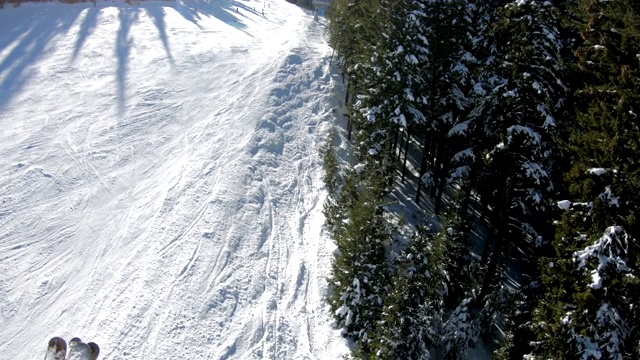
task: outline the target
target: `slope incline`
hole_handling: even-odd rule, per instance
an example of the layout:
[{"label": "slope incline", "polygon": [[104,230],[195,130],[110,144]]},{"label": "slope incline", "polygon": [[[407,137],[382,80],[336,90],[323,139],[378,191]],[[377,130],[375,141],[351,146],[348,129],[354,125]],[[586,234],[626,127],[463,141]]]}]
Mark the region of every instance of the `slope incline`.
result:
[{"label": "slope incline", "polygon": [[339,334],[332,330],[324,300],[332,243],[323,232],[321,162],[318,149],[329,128],[332,79],[328,66],[330,50],[324,37],[325,25],[313,21],[313,16],[284,1],[214,1],[208,2],[144,3],[138,6],[109,3],[64,5],[58,4],[30,4],[0,10],[0,36],[0,339],[0,353],[19,360],[40,357],[50,336],[78,337],[101,344],[103,359],[338,359],[347,349]]}]

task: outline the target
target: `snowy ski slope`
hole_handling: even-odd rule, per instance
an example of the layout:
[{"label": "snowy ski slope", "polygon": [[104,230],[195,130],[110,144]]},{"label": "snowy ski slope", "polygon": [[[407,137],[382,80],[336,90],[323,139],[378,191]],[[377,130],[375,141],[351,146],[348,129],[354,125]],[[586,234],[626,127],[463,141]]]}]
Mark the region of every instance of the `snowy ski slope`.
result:
[{"label": "snowy ski slope", "polygon": [[43,359],[47,341],[54,335],[99,343],[103,359],[336,359],[348,350],[338,333],[331,329],[328,310],[323,301],[333,245],[323,230],[321,164],[318,149],[328,130],[331,117],[333,79],[328,67],[330,51],[324,36],[326,25],[312,21],[314,16],[282,0],[186,0],[174,2],[146,2],[133,6],[111,2],[80,4],[27,4],[0,10],[0,359]]}]

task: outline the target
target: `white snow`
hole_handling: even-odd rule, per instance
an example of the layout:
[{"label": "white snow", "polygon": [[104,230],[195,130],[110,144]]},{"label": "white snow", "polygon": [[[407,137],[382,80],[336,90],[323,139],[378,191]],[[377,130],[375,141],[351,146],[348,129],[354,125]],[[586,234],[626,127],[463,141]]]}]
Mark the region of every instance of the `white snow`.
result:
[{"label": "white snow", "polygon": [[602,276],[609,265],[613,264],[618,272],[630,272],[626,264],[625,260],[630,238],[624,229],[620,226],[610,226],[605,231],[603,235],[593,244],[573,253],[574,262],[578,263],[578,271],[587,266],[590,259],[597,259],[597,267],[590,271],[592,282],[589,287],[597,289],[602,287]]},{"label": "white snow", "polygon": [[542,127],[546,129],[550,127],[550,126],[554,127],[556,126],[556,122],[554,118],[549,111],[545,105],[541,103],[537,105],[537,109],[540,113],[545,119],[545,120]]},{"label": "white snow", "polygon": [[571,206],[572,205],[571,201],[567,200],[560,200],[562,201],[558,201],[557,204],[558,207],[563,210],[568,210]]},{"label": "white snow", "polygon": [[602,286],[602,279],[599,272],[595,270],[592,270],[591,272],[591,276],[592,282],[589,286],[592,288],[596,289],[600,289]]},{"label": "white snow", "polygon": [[406,56],[405,55],[405,59],[409,64],[413,64],[415,65],[419,64],[419,60],[418,59],[415,55],[411,54],[410,54]]},{"label": "white snow", "polygon": [[473,89],[475,94],[482,96],[486,95],[486,92],[482,86],[482,84],[480,83],[476,83],[475,85],[474,83]]},{"label": "white snow", "polygon": [[450,173],[449,177],[447,181],[449,183],[453,183],[459,180],[460,179],[467,177],[470,171],[470,165],[465,165],[467,166],[463,166],[457,167],[450,171]]},{"label": "white snow", "polygon": [[76,336],[100,344],[102,359],[337,359],[349,350],[338,331],[332,330],[329,310],[324,300],[333,244],[322,229],[324,199],[319,148],[330,128],[333,78],[328,66],[331,53],[324,36],[326,25],[312,21],[314,15],[284,1],[185,0],[178,2],[144,2],[132,6],[110,2],[65,5],[55,3],[25,4],[0,11],[0,272],[0,355],[15,360],[42,358],[49,338],[55,335],[69,339]]},{"label": "white snow", "polygon": [[613,192],[610,187],[611,186],[606,186],[604,192],[599,195],[599,197],[609,205],[611,206],[615,206],[619,207],[619,199]]},{"label": "white snow", "polygon": [[457,153],[452,156],[452,161],[454,162],[458,162],[467,159],[471,161],[475,161],[475,155],[472,148],[467,148]]},{"label": "white snow", "polygon": [[600,176],[606,173],[607,171],[607,169],[603,168],[592,168],[588,170],[589,173],[596,176]]},{"label": "white snow", "polygon": [[451,137],[459,135],[463,135],[467,130],[469,126],[470,122],[470,120],[466,120],[453,126],[449,131],[447,135],[449,137]]},{"label": "white snow", "polygon": [[534,145],[541,145],[541,138],[540,134],[528,126],[514,125],[507,128],[507,137],[509,142],[513,141],[512,140],[513,133],[522,134],[526,135],[532,141]]},{"label": "white snow", "polygon": [[365,164],[361,163],[357,164],[352,168],[356,171],[356,173],[360,174],[361,173],[365,170],[366,166]]},{"label": "white snow", "polygon": [[537,81],[535,79],[532,83],[532,87],[535,89],[538,94],[541,94],[543,92],[543,88],[541,84]]}]

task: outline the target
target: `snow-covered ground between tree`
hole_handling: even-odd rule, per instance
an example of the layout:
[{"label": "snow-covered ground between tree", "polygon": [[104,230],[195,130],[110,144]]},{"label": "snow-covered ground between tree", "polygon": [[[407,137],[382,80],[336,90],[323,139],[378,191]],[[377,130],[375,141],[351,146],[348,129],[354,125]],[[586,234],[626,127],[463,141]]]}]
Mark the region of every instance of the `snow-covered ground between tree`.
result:
[{"label": "snow-covered ground between tree", "polygon": [[325,40],[326,25],[313,21],[313,15],[282,0],[208,0],[185,0],[178,2],[147,2],[132,5],[110,2],[79,4],[25,4],[0,10],[0,358],[16,360],[42,358],[50,336],[78,337],[101,345],[101,359],[337,359],[348,350],[344,341],[330,326],[331,319],[324,301],[333,245],[323,228],[322,204],[326,195],[321,180],[322,164],[318,150],[330,127],[333,79],[328,65],[331,51]]}]

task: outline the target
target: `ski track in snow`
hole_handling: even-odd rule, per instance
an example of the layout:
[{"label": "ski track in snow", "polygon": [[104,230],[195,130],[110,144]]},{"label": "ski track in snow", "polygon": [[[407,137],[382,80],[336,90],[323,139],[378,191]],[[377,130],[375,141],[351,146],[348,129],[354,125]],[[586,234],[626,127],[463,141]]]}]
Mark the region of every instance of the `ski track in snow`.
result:
[{"label": "ski track in snow", "polygon": [[51,336],[76,337],[101,345],[101,359],[336,359],[348,351],[344,342],[330,326],[331,320],[324,300],[333,244],[322,230],[324,192],[322,188],[319,147],[329,129],[332,77],[329,70],[330,49],[324,39],[325,24],[314,22],[313,16],[283,0],[257,1],[212,0],[208,2],[187,0],[180,2],[149,2],[134,6],[109,2],[94,4],[27,4],[0,10],[0,338],[0,358],[21,359],[41,358]]}]

